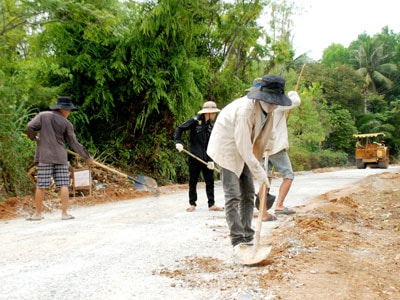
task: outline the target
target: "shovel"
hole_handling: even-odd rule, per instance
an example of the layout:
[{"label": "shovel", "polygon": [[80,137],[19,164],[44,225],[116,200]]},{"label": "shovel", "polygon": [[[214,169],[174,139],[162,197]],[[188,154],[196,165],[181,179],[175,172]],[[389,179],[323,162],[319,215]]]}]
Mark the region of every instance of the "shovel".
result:
[{"label": "shovel", "polygon": [[[99,167],[125,178],[129,181],[134,183],[135,187],[135,189],[140,190],[150,189],[151,190],[155,190],[158,186],[156,181],[152,178],[142,175],[137,176],[139,177],[134,178],[108,166],[93,160],[93,164]],[[75,156],[79,156],[80,155],[70,150],[67,150],[67,152]]]},{"label": "shovel", "polygon": [[[237,253],[237,258],[238,262],[242,265],[254,265],[266,259],[272,250],[272,246],[266,245],[260,245],[260,237],[261,229],[262,225],[263,213],[267,204],[267,198],[268,194],[267,191],[267,187],[265,183],[263,183],[260,190],[259,195],[260,200],[259,206],[259,210],[255,232],[254,246],[245,245],[245,244],[239,246]],[[268,157],[269,156],[265,157],[264,169],[267,170],[268,168]]]},{"label": "shovel", "polygon": [[[192,157],[206,165],[207,165],[207,162],[203,160],[197,156],[193,154],[185,149],[182,149],[182,151]],[[220,173],[219,168],[218,170],[215,166],[214,169],[217,173]]]},{"label": "shovel", "polygon": [[260,194],[260,206],[255,233],[254,246],[244,245],[246,244],[240,245],[236,255],[238,262],[242,265],[254,265],[266,259],[269,255],[272,249],[272,246],[266,245],[260,245],[260,235],[262,223],[263,212],[266,204],[266,198],[267,196],[265,182],[262,186],[262,191]]}]

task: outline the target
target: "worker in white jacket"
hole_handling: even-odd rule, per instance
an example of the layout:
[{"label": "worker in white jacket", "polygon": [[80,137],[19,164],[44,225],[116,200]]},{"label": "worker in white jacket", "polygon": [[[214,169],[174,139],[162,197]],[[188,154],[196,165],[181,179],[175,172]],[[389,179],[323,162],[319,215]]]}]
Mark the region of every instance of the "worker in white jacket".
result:
[{"label": "worker in white jacket", "polygon": [[[292,106],[278,107],[274,112],[274,116],[273,127],[277,138],[272,141],[272,144],[268,145],[264,154],[265,159],[268,159],[268,176],[270,183],[272,179],[272,170],[274,169],[282,175],[282,181],[279,190],[278,196],[275,205],[274,211],[276,215],[281,214],[294,214],[295,210],[292,208],[284,206],[284,201],[289,191],[294,178],[294,174],[289,156],[288,155],[287,150],[289,147],[289,143],[287,125],[288,112],[292,109],[297,107],[302,103],[297,92],[292,91],[288,93],[288,95],[292,102]],[[268,218],[269,214],[265,210],[263,219]]]},{"label": "worker in white jacket", "polygon": [[255,233],[251,225],[253,217],[255,188],[253,181],[253,175],[260,184],[264,184],[269,187],[268,175],[261,165],[262,156],[269,140],[273,137],[273,112],[277,105],[290,106],[292,101],[284,94],[285,81],[282,77],[274,75],[264,75],[260,86],[241,98],[235,100],[222,109],[216,120],[208,145],[207,154],[219,165],[225,197],[225,214],[230,233],[231,242],[234,247],[243,244],[251,244]]}]

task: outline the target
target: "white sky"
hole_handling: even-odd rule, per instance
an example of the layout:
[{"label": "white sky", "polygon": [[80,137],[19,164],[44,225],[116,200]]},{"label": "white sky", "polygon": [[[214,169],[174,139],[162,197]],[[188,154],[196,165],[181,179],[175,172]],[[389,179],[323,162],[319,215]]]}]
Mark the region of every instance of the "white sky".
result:
[{"label": "white sky", "polygon": [[387,25],[394,33],[400,33],[400,12],[398,0],[298,0],[294,0],[295,4],[304,8],[302,15],[294,18],[294,25],[293,40],[296,56],[301,54],[307,52],[310,57],[317,60],[322,57],[323,50],[333,44],[341,44],[347,48],[351,42],[357,39],[359,34],[366,33],[371,36],[377,33],[380,33],[382,28]]}]

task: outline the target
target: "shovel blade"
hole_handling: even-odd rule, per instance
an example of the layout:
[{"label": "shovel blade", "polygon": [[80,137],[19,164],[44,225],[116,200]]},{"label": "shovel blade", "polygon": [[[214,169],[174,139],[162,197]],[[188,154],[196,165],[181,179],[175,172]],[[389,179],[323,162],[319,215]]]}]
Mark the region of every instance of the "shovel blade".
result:
[{"label": "shovel blade", "polygon": [[149,189],[153,189],[158,187],[157,181],[154,179],[150,177],[142,175],[138,175],[135,180],[136,185],[137,184],[140,184],[149,188]]},{"label": "shovel blade", "polygon": [[155,179],[142,175],[138,175],[136,178],[126,175],[128,180],[134,184],[136,190],[152,190],[157,189],[158,185]]},{"label": "shovel blade", "polygon": [[135,180],[134,185],[135,189],[138,190],[147,190],[146,186],[139,182],[136,182]]},{"label": "shovel blade", "polygon": [[269,255],[272,249],[272,246],[266,245],[253,246],[245,245],[240,245],[237,250],[236,254],[235,255],[235,259],[239,264],[244,265],[254,265],[259,263],[266,259]]}]

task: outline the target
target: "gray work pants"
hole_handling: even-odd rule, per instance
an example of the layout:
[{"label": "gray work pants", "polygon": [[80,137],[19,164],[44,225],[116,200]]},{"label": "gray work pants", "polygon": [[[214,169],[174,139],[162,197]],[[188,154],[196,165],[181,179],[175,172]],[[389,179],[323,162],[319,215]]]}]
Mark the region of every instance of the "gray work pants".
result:
[{"label": "gray work pants", "polygon": [[222,168],[220,170],[225,198],[225,211],[226,219],[230,232],[231,242],[233,246],[243,242],[248,242],[252,240],[254,236],[254,231],[251,226],[253,217],[255,190],[252,175],[247,165],[246,164],[239,178],[232,171]]}]

